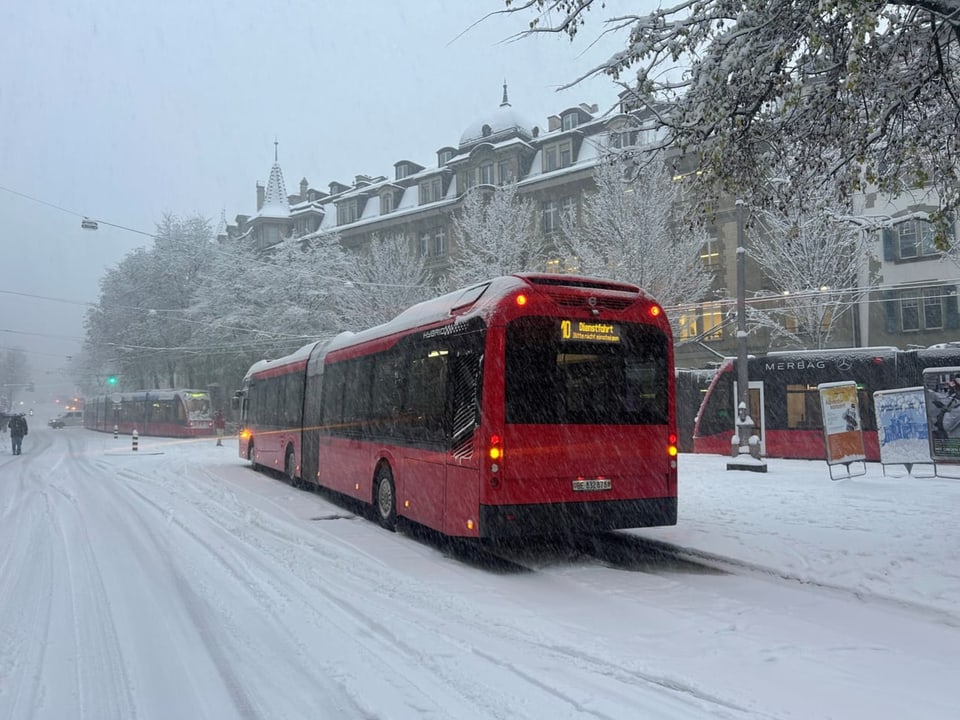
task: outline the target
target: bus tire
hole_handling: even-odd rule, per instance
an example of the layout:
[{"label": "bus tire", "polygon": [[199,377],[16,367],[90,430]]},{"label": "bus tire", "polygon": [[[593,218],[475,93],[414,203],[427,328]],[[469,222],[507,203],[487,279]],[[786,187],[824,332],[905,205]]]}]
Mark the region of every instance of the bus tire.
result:
[{"label": "bus tire", "polygon": [[300,486],[300,483],[296,476],[296,467],[294,453],[292,447],[288,447],[286,452],[284,469],[285,467],[285,476],[290,485],[296,488]]},{"label": "bus tire", "polygon": [[376,473],[374,483],[374,511],[377,522],[384,528],[391,531],[395,530],[397,521],[395,484],[391,470],[388,464],[382,462]]}]

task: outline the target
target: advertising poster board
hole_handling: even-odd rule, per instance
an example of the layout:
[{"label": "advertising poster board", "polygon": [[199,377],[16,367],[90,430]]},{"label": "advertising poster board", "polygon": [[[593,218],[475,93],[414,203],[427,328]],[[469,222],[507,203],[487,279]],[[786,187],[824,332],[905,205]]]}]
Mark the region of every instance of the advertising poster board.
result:
[{"label": "advertising poster board", "polygon": [[931,464],[928,427],[923,386],[878,391],[873,394],[880,453],[880,461],[882,465],[903,464],[910,473],[913,464]]},{"label": "advertising poster board", "polygon": [[819,383],[818,390],[820,395],[826,452],[828,465],[844,464],[848,466],[853,462],[865,462],[866,457],[863,440],[856,384],[853,380],[830,383]]},{"label": "advertising poster board", "polygon": [[923,370],[923,383],[929,440],[930,457],[935,462],[943,462],[960,463],[960,367],[939,367]]}]

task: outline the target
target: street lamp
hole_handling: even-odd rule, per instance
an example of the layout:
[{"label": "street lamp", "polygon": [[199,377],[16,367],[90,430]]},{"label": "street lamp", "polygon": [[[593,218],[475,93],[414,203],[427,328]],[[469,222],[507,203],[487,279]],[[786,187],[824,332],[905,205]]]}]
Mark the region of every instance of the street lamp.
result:
[{"label": "street lamp", "polygon": [[760,451],[759,438],[753,434],[754,424],[750,414],[746,316],[744,221],[744,201],[738,198],[736,202],[737,218],[737,367],[738,401],[735,422],[735,434],[732,444],[732,460],[726,464],[728,470],[748,470],[766,473],[766,463],[760,459]]}]

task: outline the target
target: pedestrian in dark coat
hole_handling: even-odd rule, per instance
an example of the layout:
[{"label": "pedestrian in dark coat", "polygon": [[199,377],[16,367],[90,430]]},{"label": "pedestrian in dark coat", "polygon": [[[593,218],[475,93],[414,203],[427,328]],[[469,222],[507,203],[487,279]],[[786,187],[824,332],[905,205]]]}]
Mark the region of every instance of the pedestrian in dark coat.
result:
[{"label": "pedestrian in dark coat", "polygon": [[222,441],[224,433],[225,423],[225,419],[222,412],[218,410],[214,420],[214,426],[216,430],[217,440],[216,446],[222,446]]},{"label": "pedestrian in dark coat", "polygon": [[21,454],[22,444],[22,440],[28,433],[28,426],[25,418],[21,413],[10,418],[7,426],[10,432],[12,445],[12,451],[15,456]]}]

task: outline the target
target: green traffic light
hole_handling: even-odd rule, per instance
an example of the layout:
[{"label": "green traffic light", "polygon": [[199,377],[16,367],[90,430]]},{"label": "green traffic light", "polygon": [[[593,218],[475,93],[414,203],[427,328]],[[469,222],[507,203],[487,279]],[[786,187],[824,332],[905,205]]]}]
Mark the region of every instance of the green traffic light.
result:
[{"label": "green traffic light", "polygon": [[107,383],[111,385],[116,385],[117,383],[117,377],[115,376],[109,376],[107,379]]}]

